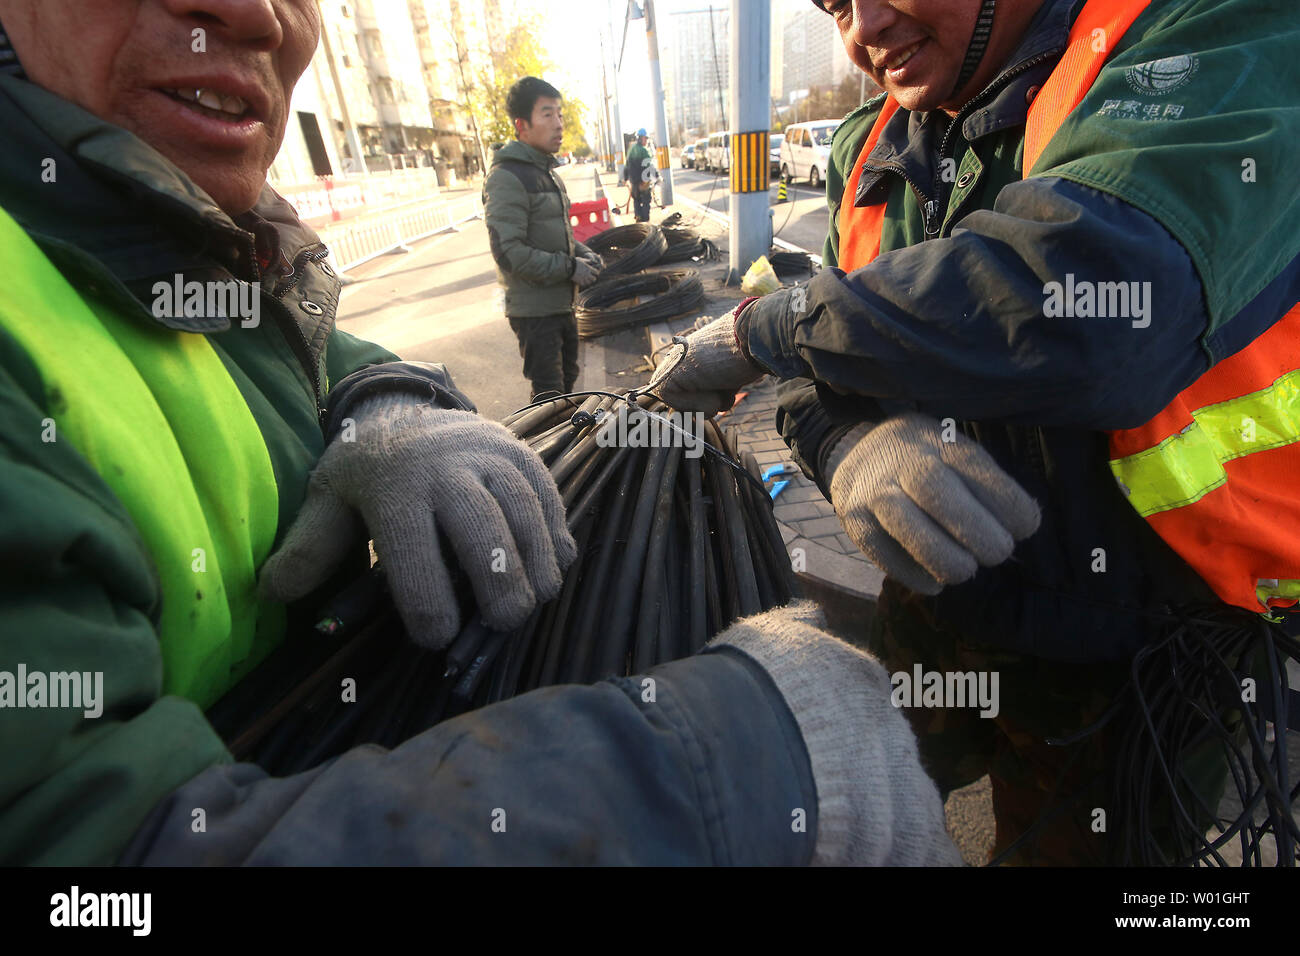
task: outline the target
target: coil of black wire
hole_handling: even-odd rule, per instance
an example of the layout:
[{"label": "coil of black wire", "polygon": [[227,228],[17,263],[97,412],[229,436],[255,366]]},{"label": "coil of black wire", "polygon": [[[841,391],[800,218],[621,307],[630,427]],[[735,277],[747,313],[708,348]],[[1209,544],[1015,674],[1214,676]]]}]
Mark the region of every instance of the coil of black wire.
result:
[{"label": "coil of black wire", "polygon": [[[650,396],[638,399],[637,411],[618,396],[598,395],[553,400],[508,418],[504,424],[543,458],[561,493],[579,555],[567,570],[559,597],[538,607],[524,624],[510,633],[490,631],[470,608],[459,636],[441,652],[419,648],[406,639],[388,602],[371,626],[347,643],[311,655],[312,640],[301,641],[249,678],[239,700],[227,701],[221,732],[237,759],[255,762],[274,775],[302,771],[362,743],[392,747],[447,718],[540,687],[629,675],[692,654],[735,619],[786,603],[798,593],[791,564],[752,456],[739,460],[735,436],[691,415],[671,418],[682,431],[661,430],[680,439],[640,443],[619,432],[619,408],[632,428],[640,410],[665,418],[669,410]],[[366,691],[349,700],[340,694],[340,678],[351,678]]]},{"label": "coil of black wire", "polygon": [[594,235],[587,240],[586,245],[602,257],[606,265],[599,276],[630,275],[653,266],[659,262],[667,249],[667,240],[659,226],[647,223],[635,223],[605,230]]},{"label": "coil of black wire", "polygon": [[659,263],[673,263],[699,259],[709,261],[716,259],[718,255],[718,248],[712,241],[702,238],[695,229],[686,224],[680,212],[674,212],[658,224],[667,241],[666,250]]},{"label": "coil of black wire", "polygon": [[[704,288],[698,272],[693,269],[603,278],[579,294],[576,314],[579,337],[591,338],[624,329],[670,319],[695,311],[704,300]],[[645,297],[651,298],[631,304],[621,304]]]},{"label": "coil of black wire", "polygon": [[813,271],[811,258],[804,252],[782,251],[773,248],[768,257],[770,263],[775,273],[782,278],[797,276],[812,275]]}]

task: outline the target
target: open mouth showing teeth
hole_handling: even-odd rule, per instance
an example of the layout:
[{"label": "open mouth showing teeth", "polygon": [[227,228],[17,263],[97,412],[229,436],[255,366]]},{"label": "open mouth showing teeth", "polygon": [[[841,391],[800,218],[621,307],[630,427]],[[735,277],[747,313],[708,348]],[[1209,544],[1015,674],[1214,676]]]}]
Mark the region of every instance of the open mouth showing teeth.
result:
[{"label": "open mouth showing teeth", "polygon": [[227,121],[237,120],[245,117],[249,112],[249,105],[241,97],[224,95],[210,89],[190,88],[163,88],[162,92],[203,114]]},{"label": "open mouth showing teeth", "polygon": [[924,39],[903,50],[887,59],[885,63],[885,68],[891,70],[898,69],[912,58],[925,42]]}]

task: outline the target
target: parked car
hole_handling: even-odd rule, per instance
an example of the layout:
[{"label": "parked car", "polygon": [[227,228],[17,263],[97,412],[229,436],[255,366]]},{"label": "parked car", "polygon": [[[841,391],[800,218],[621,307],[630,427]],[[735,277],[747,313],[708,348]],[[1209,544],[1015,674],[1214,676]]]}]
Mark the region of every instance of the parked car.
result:
[{"label": "parked car", "polygon": [[839,124],[838,120],[823,120],[794,124],[786,128],[780,155],[780,175],[798,180],[806,178],[815,189],[824,183],[833,135]]},{"label": "parked car", "polygon": [[713,133],[708,137],[707,158],[707,170],[715,172],[725,172],[729,171],[731,155],[730,150],[731,131]]},{"label": "parked car", "polygon": [[704,138],[696,141],[693,145],[695,149],[694,158],[695,169],[707,169],[707,157],[708,139]]},{"label": "parked car", "polygon": [[680,158],[681,168],[686,169],[694,168],[695,164],[695,154],[696,148],[694,142],[684,147],[681,152]]},{"label": "parked car", "polygon": [[783,133],[774,133],[770,135],[770,146],[771,172],[774,176],[779,172],[781,163],[780,154],[782,145],[785,138]]}]

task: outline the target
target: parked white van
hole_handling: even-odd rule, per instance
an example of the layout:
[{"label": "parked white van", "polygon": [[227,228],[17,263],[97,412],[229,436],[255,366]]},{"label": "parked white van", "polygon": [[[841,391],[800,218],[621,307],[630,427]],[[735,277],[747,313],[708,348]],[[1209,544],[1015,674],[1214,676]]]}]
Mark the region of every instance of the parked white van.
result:
[{"label": "parked white van", "polygon": [[730,148],[731,131],[713,133],[708,138],[708,146],[706,156],[706,169],[715,172],[725,172],[729,170],[731,157]]},{"label": "parked white van", "polygon": [[780,175],[797,180],[807,178],[814,188],[820,187],[825,181],[833,134],[840,124],[839,120],[824,120],[794,124],[785,128],[785,138],[781,148],[781,158]]}]

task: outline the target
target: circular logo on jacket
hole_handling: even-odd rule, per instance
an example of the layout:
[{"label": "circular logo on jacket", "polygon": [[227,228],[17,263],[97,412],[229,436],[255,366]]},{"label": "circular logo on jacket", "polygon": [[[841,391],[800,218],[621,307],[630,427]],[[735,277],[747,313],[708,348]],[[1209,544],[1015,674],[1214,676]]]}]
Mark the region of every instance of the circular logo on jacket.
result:
[{"label": "circular logo on jacket", "polygon": [[1178,55],[1131,66],[1126,73],[1127,81],[1134,90],[1140,93],[1162,95],[1170,93],[1186,85],[1199,67],[1199,58],[1193,55]]}]

